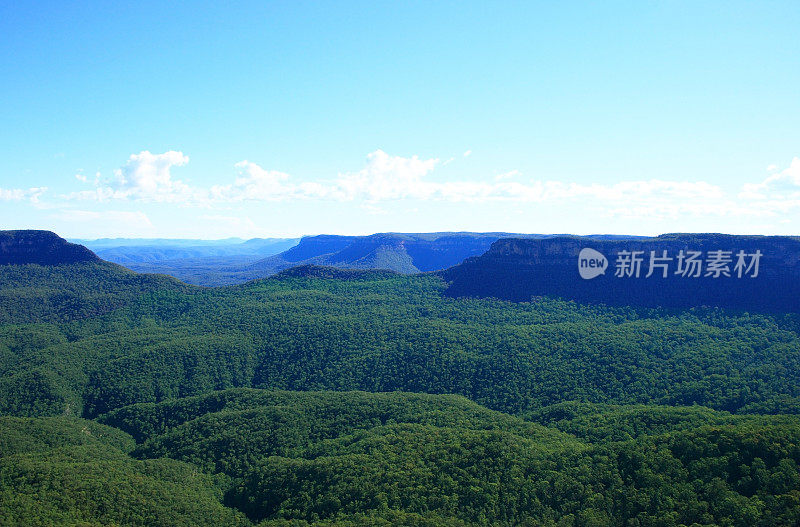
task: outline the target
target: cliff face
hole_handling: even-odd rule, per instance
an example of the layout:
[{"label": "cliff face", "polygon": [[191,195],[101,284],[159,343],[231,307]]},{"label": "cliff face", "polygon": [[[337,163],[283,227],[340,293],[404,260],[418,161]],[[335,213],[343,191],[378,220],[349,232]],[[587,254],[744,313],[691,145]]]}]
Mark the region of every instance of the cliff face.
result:
[{"label": "cliff face", "polygon": [[[675,234],[650,239],[607,240],[567,237],[544,239],[504,239],[496,241],[484,255],[472,258],[440,273],[450,284],[445,294],[457,297],[492,297],[515,301],[527,301],[536,296],[551,296],[586,302],[653,307],[674,307],[715,306],[760,311],[781,311],[800,312],[800,239],[787,237],[736,236],[713,234]],[[579,255],[583,255],[586,278],[582,277]],[[694,253],[696,264],[690,264],[687,257]],[[737,269],[741,250],[743,266]],[[586,248],[597,252],[581,253]]]},{"label": "cliff face", "polygon": [[354,236],[318,235],[302,238],[296,246],[283,252],[280,256],[285,260],[289,262],[299,262],[307,260],[311,258],[340,251],[346,248],[358,238]]},{"label": "cliff face", "polygon": [[70,243],[50,231],[30,230],[9,230],[0,232],[0,265],[21,264],[56,265],[84,262],[97,262],[101,261],[95,254],[84,246]]},{"label": "cliff face", "polygon": [[262,277],[296,265],[306,264],[346,268],[385,269],[407,274],[445,269],[458,263],[468,257],[483,254],[492,243],[502,237],[513,236],[506,233],[460,233],[380,233],[367,236],[350,236],[322,235],[303,238],[297,246],[277,255],[269,257],[249,265],[248,270],[252,272],[252,278]]},{"label": "cliff face", "polygon": [[466,258],[481,254],[488,250],[492,243],[498,238],[489,236],[477,236],[449,235],[437,238],[434,244],[424,240],[415,240],[406,243],[406,250],[412,258],[415,265],[422,272],[434,271],[447,268],[459,263]]}]

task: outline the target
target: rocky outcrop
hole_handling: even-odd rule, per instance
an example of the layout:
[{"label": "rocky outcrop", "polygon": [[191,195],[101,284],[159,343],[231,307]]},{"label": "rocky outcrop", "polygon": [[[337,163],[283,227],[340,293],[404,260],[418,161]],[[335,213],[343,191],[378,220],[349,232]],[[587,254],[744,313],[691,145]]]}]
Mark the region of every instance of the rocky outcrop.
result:
[{"label": "rocky outcrop", "polygon": [[[561,237],[546,239],[503,239],[496,241],[484,255],[472,258],[440,273],[450,284],[445,294],[456,297],[491,297],[515,301],[528,301],[537,296],[550,296],[579,301],[621,305],[681,308],[699,306],[712,306],[760,311],[800,311],[800,239],[790,237],[739,236],[715,234],[670,234],[649,239],[607,240],[573,237]],[[606,268],[593,271],[588,267],[601,264],[599,257],[596,262],[584,261],[586,278],[581,277],[579,257],[583,249],[592,249],[604,257]],[[691,254],[698,263],[687,271]],[[654,266],[651,273],[651,256]]]},{"label": "rocky outcrop", "polygon": [[408,274],[440,270],[455,265],[468,257],[482,254],[488,250],[492,242],[507,236],[526,236],[503,233],[482,233],[455,232],[451,233],[380,233],[367,236],[348,236],[326,235],[304,237],[296,247],[248,265],[249,278],[263,277],[293,266],[306,264],[361,269],[386,269]]},{"label": "rocky outcrop", "polygon": [[39,230],[7,230],[0,232],[0,265],[30,264],[49,265],[58,265],[82,262],[97,262],[101,261],[95,254],[84,246],[70,243],[52,232]]}]

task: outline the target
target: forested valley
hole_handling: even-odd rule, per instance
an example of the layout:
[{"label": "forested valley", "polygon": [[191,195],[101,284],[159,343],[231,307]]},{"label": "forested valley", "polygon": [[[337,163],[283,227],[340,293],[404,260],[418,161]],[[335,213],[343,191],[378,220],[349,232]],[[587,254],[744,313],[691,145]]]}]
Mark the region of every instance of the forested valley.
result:
[{"label": "forested valley", "polygon": [[57,265],[0,265],[0,525],[300,525],[763,526],[800,524],[800,315],[710,308],[656,309],[584,304],[544,297],[518,302],[443,296],[447,283],[438,275],[301,267],[243,285],[217,288],[192,287],[163,276],[136,274],[107,262],[90,261]]}]

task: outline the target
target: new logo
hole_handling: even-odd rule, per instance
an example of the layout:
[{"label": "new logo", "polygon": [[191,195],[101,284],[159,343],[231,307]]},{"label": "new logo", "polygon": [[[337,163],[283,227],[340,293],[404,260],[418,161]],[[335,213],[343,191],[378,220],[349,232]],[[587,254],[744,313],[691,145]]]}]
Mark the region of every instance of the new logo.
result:
[{"label": "new logo", "polygon": [[580,251],[578,261],[578,268],[581,278],[588,280],[605,273],[608,266],[608,262],[606,258],[602,253],[590,248],[585,248]]}]

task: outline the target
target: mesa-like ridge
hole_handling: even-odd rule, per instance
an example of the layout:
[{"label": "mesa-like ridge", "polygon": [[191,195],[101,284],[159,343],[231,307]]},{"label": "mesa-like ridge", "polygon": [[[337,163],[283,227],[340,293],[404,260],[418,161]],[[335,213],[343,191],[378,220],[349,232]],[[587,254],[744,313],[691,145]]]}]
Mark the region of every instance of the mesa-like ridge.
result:
[{"label": "mesa-like ridge", "polygon": [[41,230],[7,230],[0,232],[0,265],[19,265],[26,264],[55,265],[70,264],[82,262],[97,262],[101,259],[84,246],[70,243],[52,232]]}]

